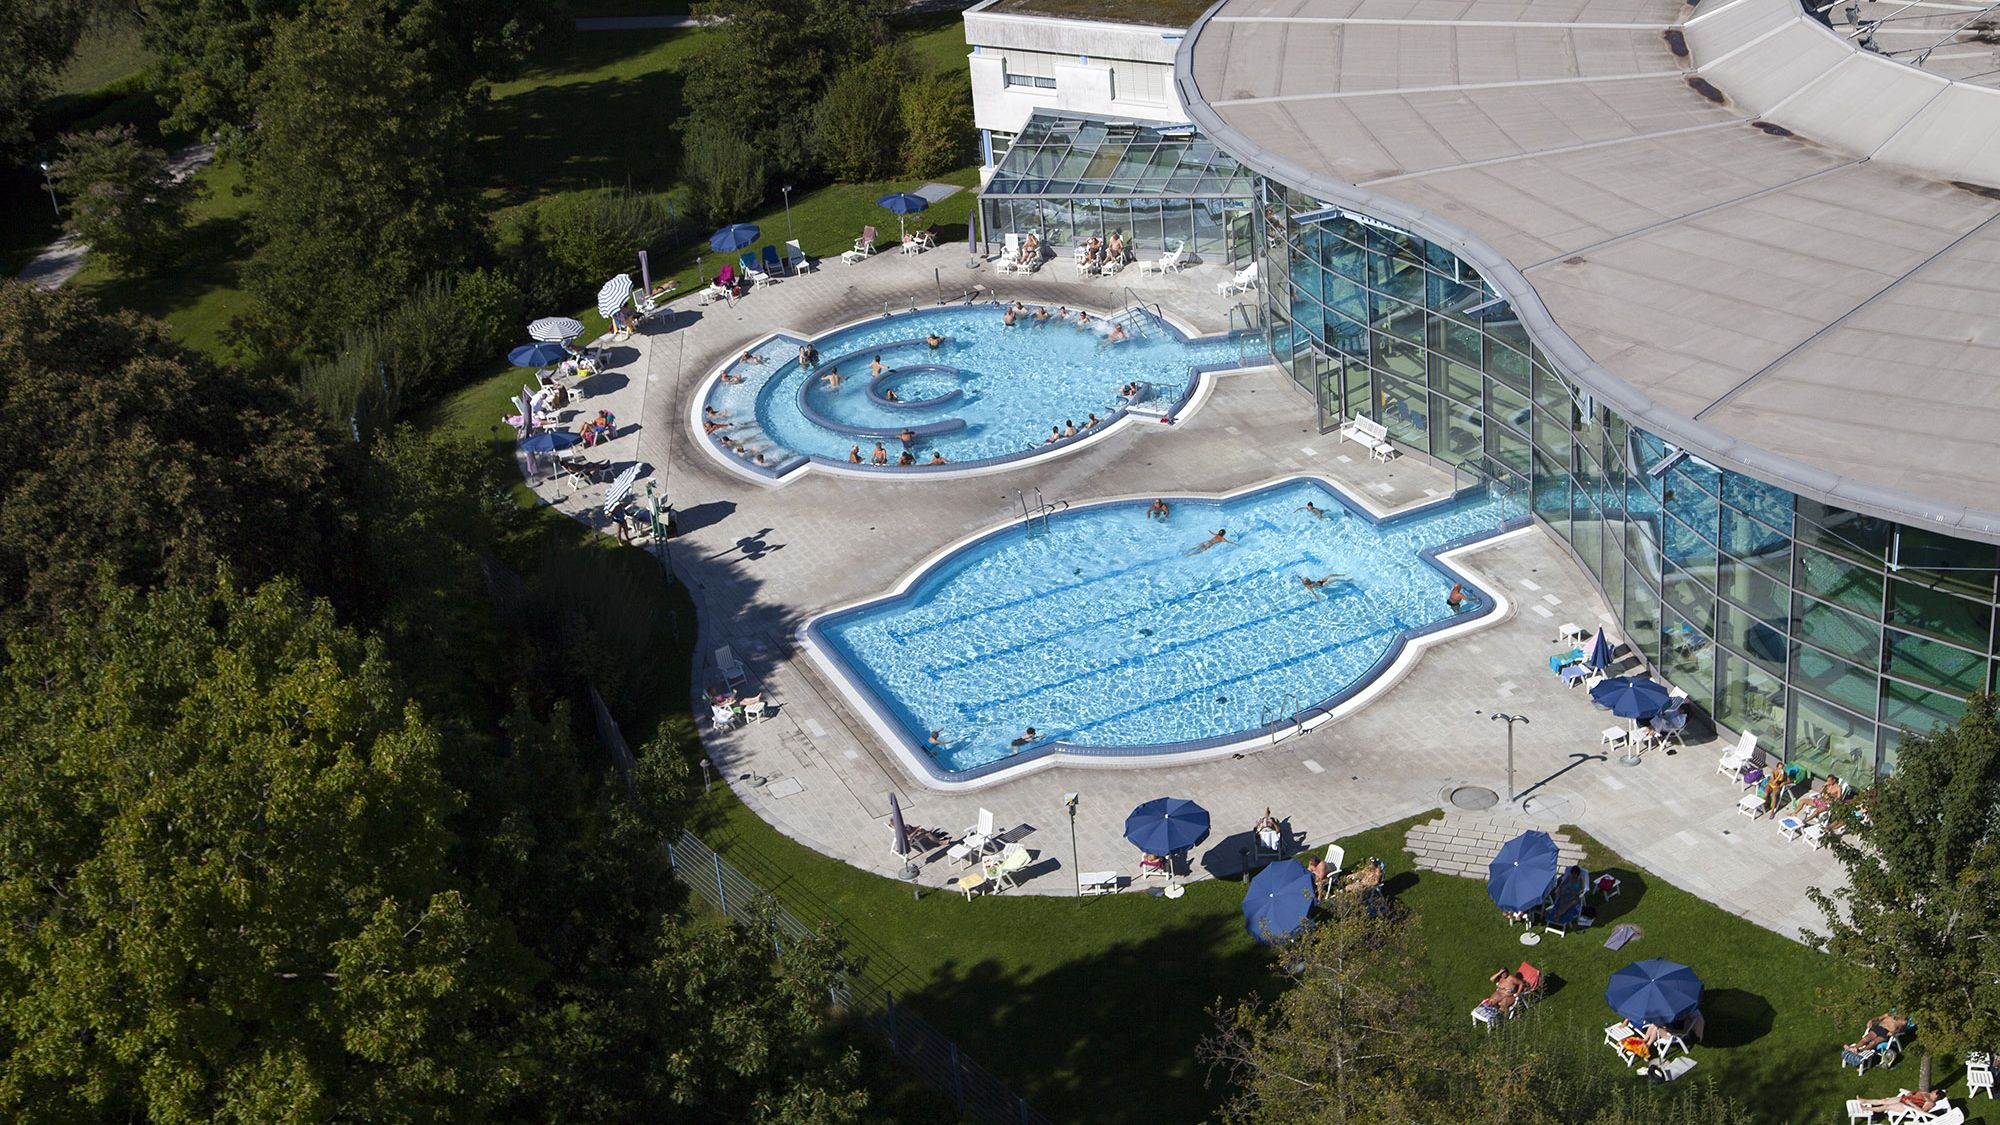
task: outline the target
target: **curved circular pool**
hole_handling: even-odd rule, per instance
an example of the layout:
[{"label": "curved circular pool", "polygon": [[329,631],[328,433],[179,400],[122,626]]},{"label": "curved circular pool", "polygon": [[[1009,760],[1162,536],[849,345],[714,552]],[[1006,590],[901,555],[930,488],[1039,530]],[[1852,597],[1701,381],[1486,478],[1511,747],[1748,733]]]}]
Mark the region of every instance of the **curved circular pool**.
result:
[{"label": "curved circular pool", "polygon": [[813,462],[901,473],[964,469],[1033,456],[1087,437],[1130,412],[1167,417],[1189,399],[1200,372],[1243,367],[1236,344],[1226,336],[1190,338],[1159,316],[1137,307],[1109,316],[1048,308],[1042,320],[1031,305],[1008,326],[1002,304],[915,310],[872,319],[811,338],[820,362],[805,366],[798,355],[806,339],[784,334],[769,336],[715,374],[699,401],[699,419],[712,445],[746,470],[776,477]]},{"label": "curved circular pool", "polygon": [[1488,537],[1519,521],[1503,502],[1476,492],[1380,520],[1318,478],[1301,477],[1223,499],[1170,499],[1164,520],[1140,500],[1094,504],[981,536],[932,562],[893,595],[817,617],[804,628],[809,646],[924,774],[944,782],[975,778],[1054,750],[1091,757],[1156,755],[1230,745],[1301,712],[1329,710],[1357,694],[1391,665],[1409,640],[1491,612],[1495,601],[1465,581],[1469,601],[1455,610],[1445,596],[1462,577],[1436,561],[1437,553]]}]

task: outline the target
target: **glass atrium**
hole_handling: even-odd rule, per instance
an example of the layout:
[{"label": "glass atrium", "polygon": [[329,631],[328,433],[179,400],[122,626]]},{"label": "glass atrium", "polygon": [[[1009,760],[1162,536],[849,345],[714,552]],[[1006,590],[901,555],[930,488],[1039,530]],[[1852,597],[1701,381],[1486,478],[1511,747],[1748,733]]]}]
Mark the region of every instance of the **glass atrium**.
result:
[{"label": "glass atrium", "polygon": [[1205,262],[1246,265],[1254,251],[1252,200],[1257,190],[1255,176],[1191,128],[1037,112],[1014,141],[980,195],[981,240],[988,255],[1001,251],[1006,235],[1034,233],[1051,248],[1078,244],[1093,236],[1120,232],[1140,257],[1157,257],[1180,243]]}]

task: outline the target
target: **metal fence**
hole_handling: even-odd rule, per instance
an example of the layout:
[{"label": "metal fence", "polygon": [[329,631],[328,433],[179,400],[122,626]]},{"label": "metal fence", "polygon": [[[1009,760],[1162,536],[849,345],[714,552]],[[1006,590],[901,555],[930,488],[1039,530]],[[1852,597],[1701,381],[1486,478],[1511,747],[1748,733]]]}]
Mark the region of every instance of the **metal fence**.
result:
[{"label": "metal fence", "polygon": [[[925,1083],[950,1101],[963,1116],[1000,1125],[1053,1125],[1048,1119],[1007,1088],[1006,1084],[965,1054],[957,1044],[896,1000],[890,981],[902,971],[883,967],[880,959],[863,957],[836,990],[833,999],[841,1009],[880,1035],[894,1057]],[[668,847],[669,859],[679,880],[701,900],[731,921],[758,922],[768,919],[775,925],[781,950],[785,939],[803,939],[815,930],[762,887],[688,831]],[[820,918],[820,928],[846,929],[837,917]]]}]

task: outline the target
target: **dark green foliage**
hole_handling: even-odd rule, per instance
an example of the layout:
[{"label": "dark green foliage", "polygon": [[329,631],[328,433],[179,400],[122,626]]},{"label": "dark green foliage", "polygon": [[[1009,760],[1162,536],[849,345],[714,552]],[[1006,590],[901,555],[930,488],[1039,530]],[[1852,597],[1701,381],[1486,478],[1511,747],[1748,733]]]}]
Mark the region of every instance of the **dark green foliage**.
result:
[{"label": "dark green foliage", "polygon": [[[1828,920],[1825,934],[1808,935],[1817,946],[1872,971],[1874,988],[1867,1012],[1850,1012],[1856,1027],[1866,1017],[1892,1006],[1918,1023],[1923,1057],[1918,1083],[1929,1088],[1932,1051],[1984,1050],[2000,1039],[2000,949],[1988,936],[2000,922],[2000,717],[1997,697],[1983,693],[1972,698],[1957,725],[1901,738],[1896,771],[1836,810],[1831,847],[1848,875],[1847,887],[1828,894],[1815,888],[1809,892]],[[1855,816],[1855,808],[1865,809],[1865,822]]]},{"label": "dark green foliage", "polygon": [[496,269],[482,268],[457,274],[451,291],[459,328],[467,334],[467,345],[474,370],[487,367],[518,339],[524,320],[525,307],[521,290],[514,280]]},{"label": "dark green foliage", "polygon": [[349,331],[331,357],[306,362],[301,371],[301,389],[308,401],[343,432],[357,425],[365,437],[395,421],[403,412],[459,385],[465,377],[491,368],[520,325],[520,297],[509,280],[491,271],[473,271],[458,275],[433,275],[386,312],[380,324]]},{"label": "dark green foliage", "polygon": [[171,179],[168,153],[141,143],[133,126],[128,124],[62,136],[62,153],[50,172],[67,200],[66,227],[117,268],[138,273],[165,266],[169,252],[186,227],[189,207],[203,192],[194,179]]},{"label": "dark green foliage", "polygon": [[894,171],[903,140],[901,101],[910,70],[907,55],[892,48],[880,51],[866,61],[847,67],[831,80],[814,116],[814,142],[819,159],[828,172],[843,181],[866,181],[884,178]]},{"label": "dark green foliage", "polygon": [[627,187],[563,196],[539,207],[539,232],[551,260],[563,268],[579,288],[594,290],[605,280],[619,272],[637,273],[637,254],[641,249],[657,253],[669,248],[677,224],[665,197]]},{"label": "dark green foliage", "polygon": [[766,159],[749,139],[720,121],[699,120],[688,123],[683,130],[684,157],[683,173],[689,187],[692,208],[706,225],[717,226],[744,218],[761,202],[767,192]]},{"label": "dark green foliage", "polygon": [[129,313],[105,314],[91,301],[69,291],[45,292],[17,283],[0,283],[0,401],[0,426],[31,438],[0,448],[0,627],[52,622],[59,611],[84,599],[102,578],[140,587],[209,582],[220,563],[253,580],[291,574],[316,591],[337,589],[352,528],[330,438],[303,418],[294,399],[280,388],[246,379],[173,341],[162,324]]},{"label": "dark green foliage", "polygon": [[913,177],[933,177],[960,166],[971,149],[974,127],[969,83],[963,73],[921,73],[905,83],[901,92],[900,123],[902,137],[901,162],[904,173]]},{"label": "dark green foliage", "polygon": [[259,121],[264,109],[257,91],[259,72],[268,64],[281,26],[295,19],[318,23],[358,20],[379,29],[399,57],[410,56],[412,66],[450,88],[464,89],[480,78],[493,79],[510,75],[533,48],[568,30],[567,15],[561,0],[480,0],[476,3],[454,3],[447,0],[146,0],[145,40],[161,57],[161,72],[172,125],[181,129],[233,137]]},{"label": "dark green foliage", "polygon": [[0,156],[14,160],[27,155],[31,141],[30,130],[37,105],[71,57],[89,21],[94,0],[9,0],[0,6],[0,80]]},{"label": "dark green foliage", "polygon": [[475,201],[465,189],[467,110],[463,90],[423,72],[423,55],[407,51],[358,17],[284,24],[271,43],[267,64],[258,76],[259,124],[246,170],[259,200],[252,226],[259,243],[244,276],[257,301],[258,337],[266,350],[326,352],[347,333],[376,323],[430,275],[463,263],[482,243],[482,224]]},{"label": "dark green foliage", "polygon": [[763,158],[768,174],[788,179],[809,175],[816,164],[813,130],[815,109],[836,74],[874,54],[890,40],[887,16],[899,6],[892,0],[707,0],[694,6],[696,17],[717,20],[721,43],[690,60],[686,70],[685,103],[694,109],[682,121],[683,147],[690,160],[698,158],[697,132],[719,125],[746,140]]}]

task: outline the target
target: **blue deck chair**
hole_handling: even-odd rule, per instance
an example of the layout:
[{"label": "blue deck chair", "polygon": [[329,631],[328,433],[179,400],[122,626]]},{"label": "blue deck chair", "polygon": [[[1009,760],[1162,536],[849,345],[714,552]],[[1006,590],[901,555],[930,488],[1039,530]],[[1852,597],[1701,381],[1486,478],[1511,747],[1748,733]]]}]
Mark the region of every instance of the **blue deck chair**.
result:
[{"label": "blue deck chair", "polygon": [[757,259],[755,252],[751,251],[745,251],[740,256],[738,261],[741,268],[745,273],[753,273],[758,272]]},{"label": "blue deck chair", "polygon": [[762,272],[774,276],[780,271],[781,265],[780,256],[773,245],[767,244],[761,250],[761,264]]}]

